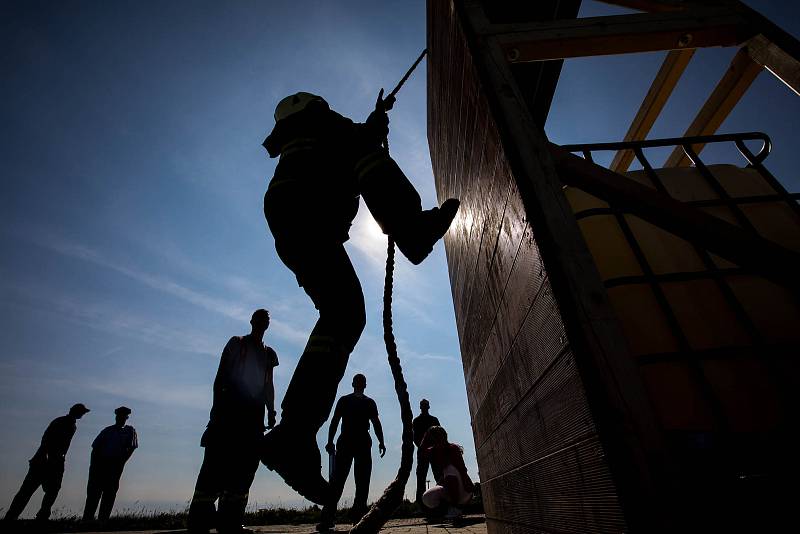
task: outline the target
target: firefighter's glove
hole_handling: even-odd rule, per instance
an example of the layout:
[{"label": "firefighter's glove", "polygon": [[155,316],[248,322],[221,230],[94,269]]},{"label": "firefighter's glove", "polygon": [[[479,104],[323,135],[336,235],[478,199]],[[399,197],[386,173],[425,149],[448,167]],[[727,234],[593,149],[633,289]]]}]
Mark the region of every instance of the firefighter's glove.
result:
[{"label": "firefighter's glove", "polygon": [[334,443],[330,442],[326,444],[325,449],[328,453],[332,455],[335,454],[335,450],[336,451]]},{"label": "firefighter's glove", "polygon": [[386,448],[384,444],[385,443],[380,443],[378,448],[379,450],[380,457],[384,457],[384,456],[386,452]]},{"label": "firefighter's glove", "polygon": [[376,139],[383,140],[388,136],[389,128],[389,118],[385,111],[377,109],[375,109],[368,117],[366,121],[366,125],[370,132],[371,136]]},{"label": "firefighter's glove", "polygon": [[273,429],[276,424],[276,411],[274,410],[269,410],[268,413],[268,418],[267,429]]}]

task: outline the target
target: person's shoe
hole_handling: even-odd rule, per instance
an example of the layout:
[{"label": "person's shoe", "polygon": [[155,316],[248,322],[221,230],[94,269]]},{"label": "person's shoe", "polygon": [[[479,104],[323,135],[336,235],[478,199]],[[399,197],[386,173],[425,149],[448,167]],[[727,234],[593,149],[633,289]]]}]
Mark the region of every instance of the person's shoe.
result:
[{"label": "person's shoe", "polygon": [[332,520],[325,519],[316,525],[316,532],[333,532],[335,529],[335,522]]},{"label": "person's shoe", "polygon": [[280,424],[263,437],[260,460],[267,468],[278,473],[286,483],[302,496],[315,504],[321,505],[327,502],[327,496],[329,492],[329,484],[321,475],[321,460],[320,453],[313,435],[304,436],[299,433],[292,433]]},{"label": "person's shoe", "polygon": [[445,515],[445,520],[455,520],[460,519],[463,515],[462,509],[452,506],[450,506],[447,511]]},{"label": "person's shoe", "polygon": [[431,252],[436,242],[443,237],[449,228],[459,208],[460,202],[453,198],[446,200],[441,207],[421,212],[417,222],[405,232],[401,232],[394,236],[398,247],[403,254],[414,265],[420,264]]}]

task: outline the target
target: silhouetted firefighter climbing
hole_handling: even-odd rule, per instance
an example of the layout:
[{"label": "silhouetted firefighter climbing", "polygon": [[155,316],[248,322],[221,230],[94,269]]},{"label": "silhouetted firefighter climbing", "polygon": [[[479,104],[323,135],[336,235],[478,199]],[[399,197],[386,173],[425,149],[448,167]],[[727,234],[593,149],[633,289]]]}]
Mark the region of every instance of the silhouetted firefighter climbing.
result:
[{"label": "silhouetted firefighter climbing", "polygon": [[[352,464],[354,470],[355,494],[349,517],[354,523],[361,519],[367,510],[367,502],[372,465],[371,449],[372,443],[369,433],[370,423],[379,442],[379,453],[382,458],[386,451],[381,423],[378,414],[377,406],[374,400],[364,394],[367,384],[366,377],[362,374],[356,374],[352,380],[353,393],[341,397],[337,403],[330,424],[326,449],[334,460],[334,466],[329,499],[323,508],[321,521],[317,526],[318,531],[329,531],[333,529],[336,509]],[[334,446],[334,439],[341,420],[342,430],[339,438]]]},{"label": "silhouetted firefighter climbing", "polygon": [[364,124],[355,123],[331,110],[323,97],[301,92],[282,99],[275,110],[276,125],[263,144],[272,157],[281,157],[265,196],[264,209],[279,257],[294,273],[320,314],[284,397],[280,424],[265,437],[262,460],[268,468],[276,471],[299,493],[315,503],[325,504],[329,486],[320,473],[321,461],[315,435],[328,417],[349,356],[358,341],[365,324],[364,299],[360,283],[343,245],[349,238],[349,229],[358,209],[358,195],[363,196],[365,203],[385,234],[394,239],[401,252],[414,264],[422,262],[449,227],[458,209],[458,201],[450,198],[439,208],[423,211],[420,196],[382,145],[388,132],[387,109],[391,108],[395,98],[379,96],[375,109]]},{"label": "silhouetted firefighter climbing", "polygon": [[[263,344],[263,336],[270,323],[269,312],[259,308],[251,317],[251,331],[249,335],[232,337],[224,348],[213,388],[213,403],[207,428],[200,441],[205,451],[189,511],[188,529],[191,534],[206,534],[215,525],[219,534],[247,532],[241,526],[249,496],[249,490],[259,465],[258,450],[264,431],[275,425],[273,370],[278,364],[277,353]],[[214,502],[218,499],[220,503],[215,511]],[[264,423],[265,410],[267,417],[266,429]]]}]

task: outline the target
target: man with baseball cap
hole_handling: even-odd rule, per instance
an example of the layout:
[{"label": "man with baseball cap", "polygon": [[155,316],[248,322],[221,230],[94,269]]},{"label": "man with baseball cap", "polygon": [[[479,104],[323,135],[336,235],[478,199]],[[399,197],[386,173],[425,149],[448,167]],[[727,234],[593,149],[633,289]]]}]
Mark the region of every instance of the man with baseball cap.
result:
[{"label": "man with baseball cap", "polygon": [[126,423],[131,413],[131,409],[125,406],[120,406],[115,411],[115,424],[107,427],[100,432],[92,444],[92,449],[87,487],[87,495],[83,517],[84,522],[94,520],[95,511],[100,503],[98,519],[102,521],[107,520],[111,513],[125,464],[138,446],[138,437],[135,429]]},{"label": "man with baseball cap", "polygon": [[49,424],[42,437],[40,446],[34,455],[29,461],[29,469],[20,489],[15,496],[5,516],[5,520],[9,521],[17,519],[24,509],[35,491],[41,486],[44,492],[40,509],[36,515],[37,520],[45,520],[49,519],[52,507],[60,489],[64,471],[65,456],[68,450],[77,427],[75,422],[90,411],[83,403],[77,403],[72,406],[67,415],[58,417]]}]

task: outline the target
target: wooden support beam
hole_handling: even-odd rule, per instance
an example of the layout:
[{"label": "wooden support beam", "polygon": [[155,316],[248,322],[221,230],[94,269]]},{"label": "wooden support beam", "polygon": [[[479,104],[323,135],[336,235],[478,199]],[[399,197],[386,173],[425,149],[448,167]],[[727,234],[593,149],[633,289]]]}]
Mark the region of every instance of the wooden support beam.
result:
[{"label": "wooden support beam", "polygon": [[761,34],[747,41],[746,49],[751,58],[756,62],[765,68],[787,86],[796,94],[800,97],[800,55],[796,56],[792,55],[775,43],[771,42],[768,38]]},{"label": "wooden support beam", "polygon": [[511,63],[603,55],[718,46],[736,46],[754,35],[746,19],[740,14],[729,9],[694,9],[690,11],[662,13],[648,13],[554,21],[511,24],[487,24],[482,33],[496,35],[507,60]]},{"label": "wooden support beam", "polygon": [[639,374],[595,264],[561,188],[562,184],[553,167],[545,133],[534,121],[514,79],[511,69],[496,38],[483,35],[485,17],[480,0],[464,0],[454,4],[465,24],[469,46],[502,141],[502,146],[524,205],[528,222],[535,231],[537,245],[555,296],[589,403],[608,464],[631,531],[654,533],[669,532],[675,517],[672,509],[683,509],[679,497],[668,490],[673,487],[671,460],[658,428]]},{"label": "wooden support beam", "polygon": [[559,177],[565,184],[576,187],[608,202],[707,250],[797,292],[800,290],[800,254],[780,246],[753,233],[666,196],[652,189],[575,155],[554,144],[548,143]]},{"label": "wooden support beam", "polygon": [[603,3],[648,12],[664,12],[684,10],[691,7],[708,7],[712,5],[729,5],[735,3],[735,0],[705,0],[701,1],[671,0],[599,0]]},{"label": "wooden support beam", "polygon": [[[736,105],[762,69],[760,65],[753,61],[745,49],[740,49],[734,57],[728,69],[700,110],[695,118],[683,136],[688,137],[714,134]],[[689,166],[691,162],[681,147],[676,147],[666,161],[663,167],[670,167]],[[703,149],[704,145],[694,145],[693,149],[698,154]]]},{"label": "wooden support beam", "polygon": [[752,26],[756,29],[754,38],[747,42],[746,48],[751,57],[789,87],[800,96],[800,41],[759,13],[740,2],[737,2],[737,11],[750,22]]},{"label": "wooden support beam", "polygon": [[[636,141],[645,139],[668,99],[694,53],[694,49],[670,51],[667,55],[625,136],[623,141]],[[620,173],[626,172],[634,157],[632,150],[620,150],[615,155],[610,167],[612,171]]]}]

